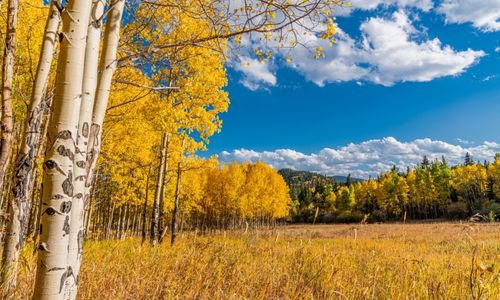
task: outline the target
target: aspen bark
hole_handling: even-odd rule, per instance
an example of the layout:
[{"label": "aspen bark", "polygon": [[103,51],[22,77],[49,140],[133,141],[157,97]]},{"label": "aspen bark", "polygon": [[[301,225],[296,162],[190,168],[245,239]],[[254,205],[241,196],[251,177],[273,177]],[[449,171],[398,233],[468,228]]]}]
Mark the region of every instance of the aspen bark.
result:
[{"label": "aspen bark", "polygon": [[137,212],[137,206],[134,205],[132,208],[132,212],[131,213],[133,214],[132,219],[130,226],[130,236],[135,236],[136,232]]},{"label": "aspen bark", "polygon": [[92,4],[87,33],[87,43],[85,51],[85,67],[84,65],[81,99],[78,122],[78,131],[76,141],[76,149],[73,170],[74,168],[74,194],[71,213],[71,226],[69,240],[68,265],[71,266],[74,276],[68,277],[66,284],[68,289],[65,295],[66,299],[76,299],[76,294],[78,282],[80,267],[83,255],[84,227],[84,213],[88,209],[89,187],[91,180],[87,180],[86,158],[89,133],[97,81],[98,67],[99,47],[101,36],[101,24],[100,20],[104,11],[104,0],[96,0]]},{"label": "aspen bark", "polygon": [[162,244],[165,228],[164,219],[165,201],[164,203],[165,193],[166,187],[168,179],[167,177],[168,173],[168,159],[169,137],[169,133],[164,134],[165,144],[165,148],[162,154],[164,158],[163,179],[161,183],[159,198],[159,208],[158,231],[158,242]]},{"label": "aspen bark", "polygon": [[37,269],[33,299],[63,299],[66,279],[74,276],[72,268],[67,263],[70,228],[70,215],[74,195],[73,166],[76,150],[76,142],[78,121],[81,99],[86,40],[91,4],[89,0],[69,0],[62,16],[63,22],[61,48],[58,59],[56,82],[56,88],[53,105],[54,109],[48,130],[47,148],[45,157],[39,245]]},{"label": "aspen bark", "polygon": [[[44,112],[46,107],[46,102],[42,101],[47,83],[54,53],[56,47],[58,30],[60,22],[60,13],[56,5],[53,0],[50,5],[49,12],[45,28],[44,37],[42,45],[30,102],[28,109],[28,114],[25,121],[23,134],[15,163],[12,189],[13,197],[10,212],[10,222],[7,231],[7,236],[3,256],[3,265],[5,269],[11,269],[11,278],[12,282],[9,285],[15,286],[17,265],[20,250],[22,250],[25,237],[24,233],[26,225],[29,206],[29,198],[32,192],[36,176],[34,176],[34,167],[41,141],[41,132]],[[33,217],[33,222],[37,220]]]},{"label": "aspen bark", "polygon": [[4,181],[9,164],[12,150],[13,118],[12,94],[14,71],[15,45],[18,7],[18,0],[9,0],[7,4],[7,19],[3,58],[2,63],[2,92],[1,114],[0,158],[0,189],[2,189],[1,197],[5,197],[6,193],[3,193]]},{"label": "aspen bark", "polygon": [[148,170],[148,173],[146,181],[146,186],[145,197],[143,206],[142,217],[142,238],[141,245],[143,245],[146,239],[147,233],[147,207],[149,192],[149,186],[151,171],[151,165]]},{"label": "aspen bark", "polygon": [[[14,59],[18,6],[18,0],[9,0],[7,11],[7,23],[4,50],[2,68],[2,108],[1,127],[0,150],[0,188],[2,191],[0,197],[4,198],[8,194],[3,190],[4,186],[4,181],[11,157],[12,147],[13,120],[12,101],[12,93],[14,70]],[[2,260],[3,262],[1,274],[3,287],[2,294],[2,298],[13,298],[16,281],[17,259],[16,252],[16,247],[22,247],[22,236],[23,228],[21,228],[16,215],[12,212],[9,225],[17,235],[9,234],[7,238],[14,241],[5,245]],[[15,211],[14,203],[11,203],[9,211]],[[23,212],[24,214],[29,213],[27,207]]]},{"label": "aspen bark", "polygon": [[126,214],[124,230],[123,234],[122,239],[126,238],[128,235],[128,233],[130,225],[131,216],[130,205],[127,205],[126,208]]},{"label": "aspen bark", "polygon": [[[174,206],[172,218],[171,233],[171,245],[172,247],[175,243],[177,234],[178,225],[177,218],[178,220],[179,208],[179,202],[181,185],[182,165],[181,160],[180,160],[179,160],[177,168],[177,178],[175,191],[174,198]],[[182,159],[182,153],[181,155],[181,159]]]},{"label": "aspen bark", "polygon": [[155,245],[159,239],[159,229],[160,203],[162,194],[161,192],[164,181],[164,173],[166,161],[166,149],[168,141],[168,136],[165,132],[162,136],[160,151],[160,162],[158,170],[158,174],[156,184],[155,197],[152,211],[151,232],[150,241],[152,245]]},{"label": "aspen bark", "polygon": [[110,236],[113,223],[114,212],[115,208],[115,203],[112,203],[112,205],[110,209],[110,214],[109,212],[108,217],[107,221],[108,221],[106,230],[105,235],[106,240]]},{"label": "aspen bark", "polygon": [[[99,65],[99,73],[94,106],[92,116],[92,124],[90,128],[89,138],[87,152],[87,179],[89,182],[93,175],[97,162],[101,147],[102,129],[112,83],[112,78],[117,67],[117,54],[119,45],[121,21],[125,3],[125,0],[112,0],[110,6],[110,10],[107,16],[106,28],[105,29],[102,54]],[[87,186],[91,185],[90,181]]]}]

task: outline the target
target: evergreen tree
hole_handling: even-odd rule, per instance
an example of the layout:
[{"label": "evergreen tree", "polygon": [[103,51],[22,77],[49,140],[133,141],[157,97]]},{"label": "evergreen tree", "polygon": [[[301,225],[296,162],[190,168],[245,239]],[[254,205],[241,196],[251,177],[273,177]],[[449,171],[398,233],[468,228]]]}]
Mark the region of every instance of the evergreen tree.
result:
[{"label": "evergreen tree", "polygon": [[425,155],[424,154],[423,159],[421,164],[422,168],[428,168],[430,164],[430,162],[427,156]]},{"label": "evergreen tree", "polygon": [[469,166],[474,164],[474,162],[472,156],[468,151],[465,155],[464,164],[465,166]]}]

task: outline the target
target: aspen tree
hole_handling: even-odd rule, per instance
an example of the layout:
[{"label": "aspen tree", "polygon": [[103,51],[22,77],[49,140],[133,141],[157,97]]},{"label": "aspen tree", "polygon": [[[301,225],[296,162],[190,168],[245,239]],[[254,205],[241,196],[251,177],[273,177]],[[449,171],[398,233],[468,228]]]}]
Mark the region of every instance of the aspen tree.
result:
[{"label": "aspen tree", "polygon": [[163,179],[161,183],[159,198],[159,208],[158,229],[158,242],[161,243],[163,239],[165,232],[164,217],[165,205],[166,187],[168,180],[168,164],[169,138],[169,134],[165,132],[164,137],[165,141],[166,140],[165,144],[164,155],[164,164],[162,174],[163,172]]},{"label": "aspen tree", "polygon": [[168,143],[168,135],[166,132],[162,135],[162,139],[160,151],[160,163],[158,169],[158,173],[156,185],[155,197],[152,212],[152,216],[150,238],[150,244],[155,245],[159,239],[159,223],[160,207],[161,197],[163,196],[162,192],[164,181],[164,176],[167,176],[164,172],[166,168],[166,150]]},{"label": "aspen tree", "polygon": [[17,263],[19,256],[19,252],[22,250],[25,237],[23,234],[26,225],[29,207],[28,200],[36,178],[34,175],[34,166],[40,147],[42,120],[46,104],[43,100],[44,93],[48,79],[57,42],[58,30],[60,22],[60,5],[55,0],[50,3],[49,13],[45,28],[43,41],[31,96],[31,100],[28,109],[28,114],[25,121],[23,135],[14,168],[13,185],[12,189],[13,197],[9,212],[10,216],[10,221],[8,226],[3,255],[3,266],[5,270],[10,270],[10,283],[5,285],[5,287],[11,287],[15,286],[17,267]]},{"label": "aspen tree", "polygon": [[[3,190],[6,173],[9,165],[12,149],[13,119],[12,96],[14,69],[14,61],[16,38],[16,33],[18,9],[19,5],[18,0],[9,0],[7,8],[7,22],[4,49],[2,64],[2,94],[1,98],[2,102],[1,107],[1,125],[0,148],[0,190]],[[4,197],[6,193],[2,193],[1,197]]]},{"label": "aspen tree", "polygon": [[40,238],[38,250],[38,257],[34,296],[35,299],[63,299],[65,288],[66,277],[74,276],[72,267],[67,264],[70,227],[70,213],[72,209],[72,201],[75,194],[74,187],[73,164],[75,156],[78,121],[81,99],[85,52],[88,23],[91,7],[91,2],[86,0],[69,0],[62,16],[62,39],[58,61],[54,102],[54,110],[50,121],[44,167],[44,172],[40,227]]},{"label": "aspen tree", "polygon": [[145,192],[145,196],[142,213],[142,238],[141,245],[143,245],[146,239],[147,231],[147,207],[149,192],[149,186],[151,171],[151,166],[149,166],[148,171],[146,182]]},{"label": "aspen tree", "polygon": [[102,55],[99,65],[99,73],[94,106],[92,116],[92,123],[90,128],[87,152],[87,160],[86,164],[87,172],[87,181],[91,182],[96,165],[101,146],[102,129],[110,93],[113,75],[117,67],[117,57],[120,35],[121,20],[125,4],[125,0],[112,0],[110,6],[110,10],[107,16],[107,21],[104,35]]},{"label": "aspen tree", "polygon": [[179,201],[181,189],[182,164],[183,153],[185,141],[185,137],[183,134],[181,145],[179,160],[177,164],[177,176],[175,189],[174,200],[174,206],[172,215],[171,234],[171,247],[175,244],[178,228],[178,224],[179,206],[180,206]]},{"label": "aspen tree", "polygon": [[177,235],[178,227],[178,222],[179,208],[180,204],[179,202],[181,186],[182,166],[181,160],[180,159],[177,165],[177,175],[175,191],[174,200],[174,209],[172,214],[171,235],[171,245],[172,247],[175,243]]},{"label": "aspen tree", "polygon": [[85,52],[81,102],[79,113],[78,131],[76,141],[76,149],[74,161],[74,196],[72,204],[70,233],[69,240],[68,265],[71,266],[74,276],[68,277],[66,285],[68,289],[67,294],[69,299],[76,299],[77,278],[79,278],[79,272],[83,253],[84,227],[84,213],[89,201],[89,194],[86,163],[87,146],[94,103],[94,99],[97,83],[99,50],[99,46],[101,38],[101,20],[103,16],[104,6],[104,0],[94,0],[92,4],[87,33],[87,44]]}]

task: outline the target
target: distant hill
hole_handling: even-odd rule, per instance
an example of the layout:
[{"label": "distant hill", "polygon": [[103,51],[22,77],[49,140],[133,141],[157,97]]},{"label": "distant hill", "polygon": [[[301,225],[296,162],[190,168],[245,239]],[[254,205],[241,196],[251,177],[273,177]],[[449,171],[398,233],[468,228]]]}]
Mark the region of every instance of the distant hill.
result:
[{"label": "distant hill", "polygon": [[[312,172],[306,171],[299,171],[287,168],[279,170],[279,174],[283,177],[289,186],[302,185],[313,185],[319,183],[324,183],[339,184],[346,183],[348,178],[347,176],[328,176]],[[363,179],[355,178],[351,178],[351,181],[355,182],[358,181],[363,181]]]}]

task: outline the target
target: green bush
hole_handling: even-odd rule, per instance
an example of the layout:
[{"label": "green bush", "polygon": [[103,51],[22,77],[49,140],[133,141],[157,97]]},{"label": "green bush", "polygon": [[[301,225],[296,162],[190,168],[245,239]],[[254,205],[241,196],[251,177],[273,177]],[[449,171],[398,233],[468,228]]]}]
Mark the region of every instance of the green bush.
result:
[{"label": "green bush", "polygon": [[364,215],[358,212],[353,212],[345,211],[338,215],[335,221],[338,223],[359,223],[363,220],[364,216]]},{"label": "green bush", "polygon": [[369,220],[371,222],[383,222],[387,220],[387,215],[384,211],[380,210],[374,210],[372,214],[370,215]]},{"label": "green bush", "polygon": [[491,222],[498,221],[500,218],[500,203],[498,203],[494,201],[490,201],[484,205],[483,209],[481,209],[479,213],[487,217]]},{"label": "green bush", "polygon": [[469,215],[469,210],[467,204],[463,202],[457,202],[447,205],[446,209],[448,217],[448,218],[453,219],[464,219],[468,217]]}]

